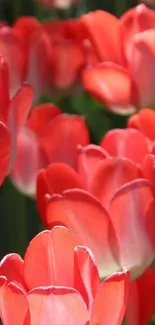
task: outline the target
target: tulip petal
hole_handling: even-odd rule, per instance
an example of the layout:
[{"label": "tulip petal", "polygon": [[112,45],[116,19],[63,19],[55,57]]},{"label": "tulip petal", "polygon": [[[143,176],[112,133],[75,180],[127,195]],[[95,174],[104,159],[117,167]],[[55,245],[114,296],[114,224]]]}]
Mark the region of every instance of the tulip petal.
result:
[{"label": "tulip petal", "polygon": [[9,112],[8,125],[11,133],[12,139],[11,147],[11,151],[10,170],[12,167],[16,159],[17,151],[17,132],[19,132],[21,128],[24,124],[27,118],[29,111],[30,110],[33,98],[33,93],[32,88],[28,85],[24,84],[18,91],[13,98],[10,103]]},{"label": "tulip petal", "polygon": [[6,282],[2,296],[0,293],[0,314],[3,324],[4,325],[14,325],[21,324],[30,325],[30,318],[28,306],[28,302],[26,297],[22,290],[13,283],[7,284]]},{"label": "tulip petal", "polygon": [[50,228],[55,224],[62,224],[69,228],[79,239],[82,245],[89,247],[96,258],[97,264],[100,269],[100,276],[104,277],[120,269],[115,259],[118,257],[118,249],[115,235],[113,231],[113,227],[111,223],[108,215],[101,204],[92,196],[88,193],[82,190],[68,190],[63,193],[63,195],[55,195],[50,198],[47,204],[46,217],[46,225]]},{"label": "tulip petal", "polygon": [[7,127],[1,122],[0,123],[0,162],[1,166],[0,173],[0,185],[1,185],[8,172],[9,164],[10,160],[11,146],[11,138],[10,133]]},{"label": "tulip petal", "polygon": [[65,324],[70,325],[85,325],[88,319],[88,314],[85,303],[82,298],[77,291],[71,288],[63,287],[44,287],[40,288],[35,288],[28,294],[28,298],[31,318],[31,323],[34,325],[38,325],[38,324],[42,325],[46,324],[59,325]]},{"label": "tulip petal", "polygon": [[25,285],[23,276],[24,268],[24,262],[22,258],[17,254],[8,254],[1,260],[0,265],[0,276],[5,276],[9,282],[13,282],[17,285],[24,289],[25,289]]},{"label": "tulip petal", "polygon": [[126,55],[128,60],[131,60],[132,50],[132,43],[133,39],[137,34],[150,29],[155,28],[155,15],[154,11],[149,9],[148,7],[143,4],[140,4],[125,12],[120,19],[121,30],[121,34],[123,38],[123,43],[124,41]]},{"label": "tulip petal", "polygon": [[154,105],[155,101],[154,86],[153,86],[155,82],[155,70],[154,66],[155,58],[155,51],[154,46],[155,38],[154,29],[150,30],[148,30],[136,35],[135,39],[133,39],[133,45],[132,50],[131,61],[129,64],[129,68],[130,68],[136,82],[139,91],[140,101],[140,106],[141,108]]},{"label": "tulip petal", "polygon": [[136,277],[143,273],[144,270],[150,265],[154,258],[155,254],[155,226],[154,213],[155,203],[151,186],[146,180],[138,179],[140,180],[133,181],[122,187],[114,196],[111,202],[109,209],[109,214],[111,218],[117,237],[120,250],[120,261],[121,265],[126,267],[127,269],[131,270],[131,276],[135,278]]},{"label": "tulip petal", "polygon": [[[140,110],[137,116],[138,129],[147,137],[151,140],[155,140],[155,113],[152,109],[148,108],[143,108],[145,109]],[[131,122],[133,125],[132,120],[132,118],[136,119],[133,117],[135,116],[131,117],[131,121],[129,120],[130,123],[129,126],[131,125],[132,128]]]},{"label": "tulip petal", "polygon": [[87,145],[89,142],[89,134],[88,129],[84,120],[82,117],[74,115],[63,114],[58,116],[50,123],[46,126],[44,131],[42,135],[41,143],[43,147],[50,162],[62,162],[67,164],[76,170],[77,167],[77,157],[78,153],[77,148],[78,145]]},{"label": "tulip petal", "polygon": [[101,161],[109,156],[100,146],[89,144],[91,145],[89,145],[85,147],[80,147],[79,145],[78,152],[78,173],[82,180],[85,185],[85,188],[89,190],[89,187],[94,174],[98,165]]},{"label": "tulip petal", "polygon": [[57,93],[62,95],[66,93],[76,85],[80,78],[80,73],[86,63],[85,54],[83,49],[81,45],[78,43],[74,41],[68,40],[58,40],[52,44],[52,52],[50,66],[51,71],[48,75],[49,79],[49,85],[52,90]]},{"label": "tulip petal", "polygon": [[11,27],[5,26],[1,28],[0,29],[0,52],[1,54],[5,59],[8,65],[9,69],[10,92],[11,98],[17,92],[21,84],[21,83],[24,79],[25,70],[26,66],[26,59],[24,43],[18,32],[19,31],[13,30]]},{"label": "tulip petal", "polygon": [[75,248],[75,258],[74,262],[75,278],[75,284],[74,286],[77,291],[80,292],[83,298],[85,297],[85,301],[87,304],[89,311],[91,312],[93,301],[98,287],[100,282],[99,277],[97,266],[96,266],[94,258],[90,250],[87,248],[83,246],[79,246]]},{"label": "tulip petal", "polygon": [[45,167],[46,163],[43,154],[41,154],[38,140],[34,133],[30,130],[25,128],[23,128],[18,137],[17,146],[18,150],[17,152],[17,156],[15,164],[11,174],[11,179],[14,184],[19,190],[25,194],[32,196],[35,196],[36,192],[36,184],[37,176],[41,168]]},{"label": "tulip petal", "polygon": [[[122,47],[120,30],[119,21],[115,16],[105,11],[97,10],[98,11],[93,11],[86,14],[81,17],[79,23],[81,26],[81,32],[85,39],[88,39],[92,44],[100,61],[113,61],[119,64],[123,64],[124,61]],[[104,44],[103,42],[104,39]]]},{"label": "tulip petal", "polygon": [[114,129],[116,130],[109,131],[103,138],[101,142],[101,147],[105,149],[109,154],[113,156],[124,157],[129,159],[136,163],[141,163],[145,155],[149,153],[149,148],[147,140],[143,135],[142,133],[137,130],[131,129]]},{"label": "tulip petal", "polygon": [[27,122],[27,126],[31,129],[37,134],[39,135],[46,125],[53,119],[58,115],[61,114],[61,110],[55,105],[50,103],[46,103],[34,107],[29,118]]},{"label": "tulip petal", "polygon": [[82,76],[83,85],[87,92],[98,101],[107,106],[111,110],[117,113],[124,115],[134,112],[138,103],[138,94],[130,73],[124,68],[115,64],[110,62],[106,62],[96,67],[92,67],[84,69]]},{"label": "tulip petal", "polygon": [[45,209],[45,194],[54,195],[52,194],[60,193],[60,194],[65,190],[75,188],[83,188],[83,184],[82,181],[76,172],[69,166],[65,164],[61,163],[53,163],[43,170],[41,170],[37,178],[37,198],[38,208],[44,219]]},{"label": "tulip petal", "polygon": [[122,323],[126,308],[128,296],[129,278],[129,272],[124,272],[122,273],[114,274],[101,283],[99,288],[98,289],[94,302],[92,310],[92,315],[90,324],[93,325],[99,324],[102,325],[118,325],[122,324]]},{"label": "tulip petal", "polygon": [[151,155],[147,155],[141,165],[141,168],[143,176],[153,185],[155,186],[155,156],[150,154]]},{"label": "tulip petal", "polygon": [[27,44],[30,40],[31,36],[37,29],[37,28],[41,28],[41,24],[37,19],[36,17],[28,16],[19,16],[15,21],[13,27],[13,29],[18,31],[22,36],[22,37]]},{"label": "tulip petal", "polygon": [[32,104],[33,98],[33,91],[31,86],[27,84],[23,84],[16,94],[12,99],[12,100],[10,104],[10,111],[8,125],[9,123],[11,130],[14,125],[16,132],[19,132],[21,128],[24,124],[25,123],[27,118]]},{"label": "tulip petal", "polygon": [[[74,256],[74,248],[81,243],[77,239],[69,230],[64,227],[56,227],[50,231],[44,231],[39,234],[32,240],[27,249],[24,260],[24,273],[25,281],[29,289],[39,286],[60,285],[73,287],[74,269],[73,270]],[[36,262],[37,264],[37,275],[36,272]],[[63,249],[65,244],[65,250]]]},{"label": "tulip petal", "polygon": [[47,35],[39,28],[32,34],[29,43],[28,63],[27,72],[27,77],[26,79],[29,84],[32,85],[34,91],[34,95],[35,99],[38,99],[43,93],[45,89],[45,87],[47,83],[47,77],[48,73],[49,59],[51,54],[51,50],[50,41]]},{"label": "tulip petal", "polygon": [[155,312],[155,270],[150,266],[136,281],[132,282],[130,282],[130,286],[128,304],[126,314],[126,319],[127,325],[147,325],[153,316]]},{"label": "tulip petal", "polygon": [[9,97],[9,72],[7,63],[1,55],[0,56],[0,117],[1,121],[7,124],[9,109],[10,98]]},{"label": "tulip petal", "polygon": [[127,122],[127,127],[129,128],[133,128],[139,130],[140,130],[139,117],[139,115],[138,114],[134,114],[130,116]]},{"label": "tulip petal", "polygon": [[96,174],[95,172],[90,186],[90,192],[98,198],[102,203],[104,207],[108,208],[112,197],[115,193],[122,185],[126,184],[131,181],[140,177],[140,172],[137,166],[130,161],[124,158],[119,157],[121,158],[116,158],[106,159],[101,162],[96,169]]}]

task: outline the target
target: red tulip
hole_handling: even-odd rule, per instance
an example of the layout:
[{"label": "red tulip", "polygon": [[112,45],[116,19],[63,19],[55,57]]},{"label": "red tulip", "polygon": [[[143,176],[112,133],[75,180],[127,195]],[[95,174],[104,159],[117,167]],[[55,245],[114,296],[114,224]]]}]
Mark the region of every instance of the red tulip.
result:
[{"label": "red tulip", "polygon": [[108,208],[111,200],[113,196],[121,186],[126,184],[133,180],[141,177],[145,177],[137,164],[123,157],[110,157],[101,147],[93,145],[87,145],[89,146],[79,148],[78,155],[78,168],[76,172],[72,167],[62,163],[53,163],[39,173],[37,179],[37,202],[40,213],[44,219],[46,199],[45,196],[47,194],[52,195],[57,193],[62,194],[64,190],[75,188],[84,189],[93,194],[102,203],[105,208]]},{"label": "red tulip", "polygon": [[[0,316],[4,325],[11,324],[13,325],[18,323],[32,325],[49,323],[58,325],[63,323],[68,324],[84,325],[88,322],[92,325],[98,324],[103,325],[118,325],[122,323],[127,303],[129,280],[129,273],[125,271],[121,273],[115,274],[108,278],[100,284],[97,268],[93,256],[87,247],[79,246],[79,241],[70,231],[63,227],[56,227],[51,231],[44,231],[36,236],[29,245],[23,261],[18,254],[10,254],[4,257],[0,264]],[[111,312],[111,305],[114,306]],[[102,303],[104,298],[104,306]]]},{"label": "red tulip", "polygon": [[0,173],[0,185],[1,185],[8,172],[9,165],[10,161],[11,143],[11,136],[9,131],[6,125],[2,122],[0,122],[0,162],[1,166]]},{"label": "red tulip", "polygon": [[[154,258],[155,254],[154,213],[154,195],[150,184],[145,180],[137,179],[130,182],[117,189],[112,184],[112,190],[105,194],[102,190],[102,180],[98,179],[99,185],[97,188],[97,194],[105,204],[107,196],[109,201],[107,205],[108,214],[101,203],[93,196],[83,190],[72,189],[64,192],[60,195],[56,195],[46,197],[46,204],[47,206],[46,213],[42,215],[44,222],[49,229],[56,224],[65,225],[75,233],[81,241],[82,245],[89,246],[96,258],[101,277],[106,276],[121,269],[124,266],[131,270],[131,277],[137,277],[148,267]],[[131,173],[131,177],[136,178],[137,174],[136,168],[129,164],[132,172],[129,170],[127,175]],[[118,184],[121,186],[123,179]]]},{"label": "red tulip", "polygon": [[5,24],[0,25],[0,51],[5,58],[9,66],[10,84],[10,91],[12,96],[19,89],[21,82],[25,81],[32,85],[34,90],[35,98],[37,100],[39,96],[50,91],[54,96],[67,94],[76,88],[80,82],[80,77],[81,71],[88,61],[95,62],[95,56],[89,43],[82,42],[79,36],[79,25],[77,20],[55,21],[40,23],[35,17],[23,16],[16,20],[12,28],[4,25]]},{"label": "red tulip", "polygon": [[6,61],[8,65],[9,71],[9,86],[11,98],[15,94],[20,87],[22,82],[27,80],[24,79],[25,74],[26,60],[24,44],[22,40],[18,31],[14,30],[10,27],[6,26],[1,26],[0,29],[0,52]]},{"label": "red tulip", "polygon": [[143,108],[139,113],[134,115],[129,118],[128,123],[128,127],[131,128],[137,129],[142,132],[141,133],[152,141],[155,140],[155,113],[152,109],[148,108]]},{"label": "red tulip", "polygon": [[47,34],[43,30],[40,23],[35,18],[27,17],[20,17],[15,23],[13,27],[9,27],[3,24],[0,27],[0,52],[4,57],[8,65],[9,69],[9,84],[10,94],[12,98],[21,86],[21,83],[26,81],[32,85],[34,89],[35,96],[36,98],[41,95],[45,88],[47,79],[48,61],[51,51],[49,40]]},{"label": "red tulip", "polygon": [[31,88],[28,84],[23,84],[15,95],[10,100],[9,91],[9,86],[8,67],[3,57],[1,55],[0,60],[0,120],[1,150],[0,152],[1,164],[0,185],[4,178],[9,172],[12,168],[16,158],[17,150],[16,146],[17,142],[17,136],[21,128],[25,122],[29,112],[32,103],[33,97],[33,93]]},{"label": "red tulip", "polygon": [[43,23],[43,27],[48,36],[51,43],[51,55],[49,64],[48,77],[49,90],[51,91],[53,95],[61,95],[68,94],[76,88],[80,82],[80,75],[81,71],[86,63],[88,52],[85,47],[80,41],[78,37],[79,30],[78,29],[78,22],[75,20],[67,20],[65,21],[51,21]]},{"label": "red tulip", "polygon": [[24,80],[25,80],[32,85],[34,90],[35,97],[37,100],[39,96],[43,94],[47,87],[47,77],[49,65],[49,61],[51,54],[51,49],[50,42],[48,36],[42,27],[41,23],[40,23],[35,17],[20,17],[15,23],[13,27],[13,31],[19,34],[21,40],[24,44],[25,50],[24,52],[26,57],[26,62]]},{"label": "red tulip", "polygon": [[82,77],[83,84],[85,88],[92,96],[112,110],[122,114],[127,114],[139,108],[150,105],[154,105],[155,101],[154,88],[154,77],[155,73],[153,73],[155,58],[154,43],[155,15],[154,11],[142,4],[128,11],[119,19],[105,11],[98,11],[89,13],[84,15],[79,19],[79,23],[81,30],[82,39],[89,41],[98,58],[100,64],[92,64],[83,70]]},{"label": "red tulip", "polygon": [[105,150],[112,156],[120,157],[124,157],[129,159],[135,163],[140,164],[143,160],[147,154],[151,153],[152,149],[152,148],[149,142],[145,136],[140,132],[138,130],[134,130],[129,128],[130,129],[116,129],[108,131],[101,141],[101,147]]},{"label": "red tulip", "polygon": [[151,265],[144,273],[141,277],[136,280],[137,281],[130,282],[129,296],[127,309],[126,314],[126,324],[129,325],[135,324],[136,325],[147,325],[151,319],[154,315],[155,311],[155,271]]},{"label": "red tulip", "polygon": [[[59,108],[51,104],[43,104],[34,108],[27,122],[26,128],[23,128],[18,138],[18,155],[15,167],[14,168],[11,177],[17,187],[26,194],[33,196],[35,195],[36,187],[36,178],[39,171],[47,166],[51,163],[65,163],[68,170],[69,170],[69,166],[76,170],[77,170],[77,164],[78,154],[77,145],[87,145],[89,142],[89,133],[83,117],[74,115],[62,114]],[[74,170],[72,174],[76,173]],[[28,165],[28,160],[29,162],[29,168]],[[67,178],[66,174],[65,178]]]}]

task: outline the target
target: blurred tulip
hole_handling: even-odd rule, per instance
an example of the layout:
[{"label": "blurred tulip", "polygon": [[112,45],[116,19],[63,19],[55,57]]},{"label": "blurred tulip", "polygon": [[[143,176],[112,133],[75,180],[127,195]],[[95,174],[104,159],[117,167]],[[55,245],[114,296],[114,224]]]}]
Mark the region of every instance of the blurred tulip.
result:
[{"label": "blurred tulip", "polygon": [[83,70],[82,77],[83,84],[85,88],[92,96],[112,110],[121,114],[127,114],[132,112],[137,109],[155,104],[154,85],[155,81],[154,79],[155,53],[154,49],[155,33],[155,12],[147,8],[143,3],[128,11],[119,19],[107,12],[103,11],[97,11],[88,13],[79,18],[79,23],[81,30],[81,38],[89,41],[97,55],[100,64],[89,65],[86,69]]},{"label": "blurred tulip", "polygon": [[0,185],[1,185],[4,179],[7,175],[9,167],[10,160],[11,148],[11,136],[9,130],[6,125],[2,122],[0,120],[0,163],[1,167],[0,172]]},{"label": "blurred tulip", "polygon": [[70,165],[75,171],[77,168],[78,151],[76,146],[80,145],[87,145],[89,142],[89,132],[83,118],[79,116],[66,114],[62,114],[59,108],[51,104],[44,104],[35,107],[32,112],[27,122],[27,124],[21,131],[18,138],[18,153],[17,160],[11,175],[12,180],[19,190],[30,196],[35,196],[36,188],[36,179],[40,169],[44,168],[51,163],[60,162],[66,163],[69,169]]},{"label": "blurred tulip", "polygon": [[95,56],[90,46],[86,45],[79,36],[79,25],[77,20],[55,21],[50,21],[43,23],[39,22],[36,18],[27,16],[20,16],[15,22],[12,28],[2,24],[0,27],[0,51],[5,58],[9,66],[10,88],[10,94],[14,95],[19,88],[22,82],[25,81],[32,85],[34,90],[35,100],[37,100],[40,96],[49,92],[53,95],[65,95],[76,89],[80,83],[80,79],[81,71],[89,60],[95,61]]},{"label": "blurred tulip", "polygon": [[155,113],[152,109],[148,108],[144,108],[137,114],[131,116],[128,120],[127,126],[130,128],[136,129],[138,130],[145,136],[152,141],[154,141],[155,139]]},{"label": "blurred tulip", "polygon": [[119,157],[123,157],[127,158],[137,164],[141,164],[143,160],[147,154],[151,153],[152,146],[145,136],[138,130],[135,130],[130,128],[128,129],[116,129],[108,131],[101,141],[101,147],[112,156]]},{"label": "blurred tulip", "polygon": [[49,39],[47,35],[43,29],[41,24],[36,18],[27,16],[23,16],[18,18],[13,27],[13,31],[19,34],[21,40],[24,44],[26,60],[24,80],[33,86],[36,101],[45,91],[47,86],[47,77],[49,65],[49,61],[51,54],[51,48]]},{"label": "blurred tulip", "polygon": [[21,128],[25,122],[32,104],[33,97],[33,93],[31,87],[27,84],[23,84],[19,89],[17,93],[10,99],[9,92],[9,79],[8,68],[7,64],[2,56],[0,56],[0,130],[1,140],[0,138],[1,145],[0,156],[1,160],[1,164],[0,183],[1,184],[5,176],[9,173],[13,166],[16,158],[17,150],[17,137],[19,132]]},{"label": "blurred tulip", "polygon": [[49,57],[51,52],[51,48],[49,42],[48,37],[41,27],[41,23],[34,18],[30,17],[20,17],[15,23],[13,27],[8,26],[3,24],[0,25],[0,52],[3,56],[8,64],[9,70],[9,81],[10,97],[14,96],[21,86],[21,82],[27,82],[32,85],[34,90],[35,98],[36,100],[44,92],[46,84],[46,74],[47,76]]},{"label": "blurred tulip", "polygon": [[[28,247],[25,254],[24,261],[18,254],[10,254],[4,257],[0,264],[0,316],[4,325],[10,324],[14,325],[19,323],[22,324],[32,325],[49,323],[58,325],[67,324],[84,325],[88,322],[92,325],[100,324],[101,325],[121,325],[127,305],[129,281],[129,272],[124,271],[113,275],[101,283],[100,282],[97,268],[92,254],[88,248],[79,245],[78,239],[67,229],[63,227],[56,227],[50,231],[44,231],[36,236],[31,242]],[[111,305],[113,305],[113,309],[111,312]],[[35,268],[37,264],[37,274]],[[105,302],[103,306],[103,298]]]},{"label": "blurred tulip", "polygon": [[88,51],[78,38],[78,22],[75,20],[58,21],[53,20],[53,21],[44,22],[43,27],[47,33],[51,43],[51,55],[49,65],[48,77],[49,85],[49,91],[54,95],[62,95],[67,94],[76,89],[80,82],[80,77],[81,71],[85,65],[87,61],[87,53]]}]

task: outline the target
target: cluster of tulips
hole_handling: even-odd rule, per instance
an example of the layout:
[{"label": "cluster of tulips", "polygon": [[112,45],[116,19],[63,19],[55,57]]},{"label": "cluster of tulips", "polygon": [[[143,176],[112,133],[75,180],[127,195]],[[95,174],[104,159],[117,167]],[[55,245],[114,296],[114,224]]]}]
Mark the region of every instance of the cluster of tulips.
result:
[{"label": "cluster of tulips", "polygon": [[[155,12],[141,4],[127,12],[119,19],[107,12],[100,10],[84,14],[78,18],[59,21],[55,20],[42,22],[33,17],[19,17],[11,27],[4,22],[0,24],[0,185],[9,177],[18,190],[35,200],[39,214],[47,230],[40,232],[29,244],[23,258],[15,252],[7,255],[0,261],[0,317],[3,325],[122,325],[147,325],[155,314],[155,270],[152,264],[155,258],[155,113],[152,108],[155,103]],[[125,129],[112,129],[105,133],[98,144],[91,143],[91,135],[84,116],[64,113],[57,105],[50,102],[39,104],[40,96],[74,96],[82,91],[82,86],[89,95],[110,110],[118,114],[130,115]]]}]

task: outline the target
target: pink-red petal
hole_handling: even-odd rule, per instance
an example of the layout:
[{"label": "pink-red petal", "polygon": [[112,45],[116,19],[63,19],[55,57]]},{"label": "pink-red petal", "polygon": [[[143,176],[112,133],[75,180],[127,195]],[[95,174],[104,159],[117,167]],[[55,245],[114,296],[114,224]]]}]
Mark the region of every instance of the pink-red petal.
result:
[{"label": "pink-red petal", "polygon": [[129,278],[129,272],[124,272],[116,274],[113,275],[100,284],[100,286],[98,289],[94,302],[92,310],[92,315],[90,324],[93,325],[99,324],[102,325],[118,325],[122,324],[126,308],[128,296]]},{"label": "pink-red petal", "polygon": [[9,131],[7,127],[1,122],[0,123],[0,163],[1,167],[0,172],[0,185],[1,185],[8,172],[10,160],[11,148],[11,136]]},{"label": "pink-red petal", "polygon": [[42,325],[46,324],[59,325],[65,324],[70,325],[85,325],[88,319],[88,314],[85,303],[79,293],[75,290],[71,288],[63,287],[42,287],[40,288],[36,288],[29,293],[27,298],[28,298],[29,305],[31,318],[31,323],[34,325],[38,325],[38,324]]},{"label": "pink-red petal", "polygon": [[131,275],[134,279],[141,274],[150,264],[153,260],[155,255],[155,224],[154,213],[155,203],[152,189],[149,183],[145,180],[140,179],[131,182],[121,188],[114,196],[111,202],[109,209],[109,214],[115,230],[118,241],[120,252],[120,261],[121,265],[126,267],[127,269],[131,270]]},{"label": "pink-red petal", "polygon": [[17,286],[13,283],[7,284],[6,282],[2,296],[0,293],[0,314],[3,324],[4,325],[15,325],[19,324],[26,325],[30,325],[30,317],[29,313],[28,302],[26,296],[22,290]]},{"label": "pink-red petal", "polygon": [[[81,243],[69,230],[63,227],[56,227],[50,231],[44,231],[39,234],[32,240],[27,249],[24,260],[24,273],[25,281],[29,289],[31,289],[40,286],[58,285],[67,286],[73,287],[74,279],[74,248]],[[36,264],[37,266],[37,274],[36,271]]]},{"label": "pink-red petal", "polygon": [[41,143],[43,147],[50,162],[61,162],[65,163],[69,165],[76,170],[77,167],[77,158],[78,152],[77,147],[79,144],[83,146],[89,144],[89,132],[84,119],[82,117],[74,115],[63,114],[58,116],[45,127],[42,133]]},{"label": "pink-red petal", "polygon": [[46,219],[46,225],[50,228],[55,224],[62,224],[69,228],[79,239],[81,242],[81,244],[90,248],[95,257],[99,268],[100,276],[104,277],[114,272],[119,270],[120,268],[117,262],[118,252],[117,242],[113,228],[108,215],[99,201],[98,201],[92,196],[88,193],[82,190],[78,190],[69,190],[64,192],[63,195],[53,195],[49,200],[47,204]]},{"label": "pink-red petal", "polygon": [[84,87],[89,94],[97,100],[108,107],[111,110],[117,113],[117,112],[124,115],[134,112],[138,103],[138,93],[134,82],[129,72],[124,68],[113,63],[109,62],[106,62],[102,64],[95,67],[89,67],[85,69],[82,74],[82,80]]},{"label": "pink-red petal", "polygon": [[75,282],[74,286],[76,290],[80,292],[87,305],[90,312],[91,313],[92,306],[96,292],[100,283],[98,270],[96,264],[95,260],[90,250],[87,248],[83,246],[79,246],[75,248],[74,271],[75,277]]},{"label": "pink-red petal", "polygon": [[133,40],[132,51],[129,64],[129,68],[133,76],[138,88],[139,94],[140,106],[141,108],[149,106],[153,106],[155,102],[154,87],[155,79],[154,74],[155,76],[155,70],[154,66],[155,58],[155,51],[154,46],[155,38],[154,29],[151,29],[138,34],[137,34]]},{"label": "pink-red petal", "polygon": [[79,22],[81,30],[81,33],[84,39],[88,39],[92,44],[97,55],[100,61],[112,61],[119,64],[122,64],[124,60],[123,55],[121,38],[119,22],[118,18],[111,14],[105,11],[97,10],[98,11],[93,11],[86,14],[81,17]]},{"label": "pink-red petal", "polygon": [[10,101],[9,94],[9,72],[7,63],[4,58],[0,55],[0,120],[6,124],[7,124],[8,117],[9,111],[9,105]]},{"label": "pink-red petal", "polygon": [[79,146],[78,151],[78,173],[80,177],[85,185],[85,189],[89,190],[89,187],[94,174],[99,163],[104,159],[108,157],[109,157],[108,153],[103,150],[100,146],[89,144],[91,145],[89,145],[85,147]]},{"label": "pink-red petal", "polygon": [[29,118],[27,122],[27,126],[31,129],[37,134],[39,135],[47,124],[58,115],[61,114],[61,110],[55,105],[50,103],[46,103],[34,107]]},{"label": "pink-red petal", "polygon": [[41,170],[37,178],[37,200],[38,206],[40,213],[44,215],[43,216],[44,218],[45,208],[45,201],[44,199],[46,194],[52,195],[57,193],[60,194],[65,190],[75,188],[84,188],[82,181],[76,172],[69,166],[65,164],[61,163],[54,163],[50,165],[45,169]]},{"label": "pink-red petal", "polygon": [[139,129],[143,134],[151,140],[155,140],[155,113],[153,109],[147,108],[143,108],[145,109],[140,110],[138,114],[136,115],[131,116],[131,117],[128,122],[128,126],[131,127]]},{"label": "pink-red petal", "polygon": [[132,162],[124,158],[118,157],[116,158],[106,159],[101,162],[100,163],[96,169],[96,173],[94,173],[92,181],[90,185],[90,192],[92,192],[102,203],[104,207],[108,208],[112,197],[115,193],[122,185],[126,184],[131,181],[140,177],[140,172],[137,166]]},{"label": "pink-red petal", "polygon": [[151,319],[154,315],[155,311],[155,271],[151,265],[143,274],[142,276],[141,276],[135,281],[130,282],[129,296],[126,314],[126,321],[127,325],[147,325]]},{"label": "pink-red petal", "polygon": [[131,129],[115,129],[108,132],[107,133],[103,138],[100,145],[103,148],[112,156],[125,157],[131,160],[136,163],[141,163],[145,156],[145,155],[149,153],[150,149],[147,140],[143,134],[137,130]]},{"label": "pink-red petal", "polygon": [[0,276],[5,276],[9,282],[13,282],[18,286],[19,286],[24,289],[25,289],[24,277],[24,262],[22,258],[17,254],[8,254],[1,260],[0,265]]},{"label": "pink-red petal", "polygon": [[17,140],[17,155],[15,164],[11,173],[11,179],[14,184],[19,190],[25,194],[32,196],[36,196],[36,186],[37,176],[41,168],[45,167],[46,163],[46,159],[45,161],[44,156],[40,151],[39,142],[35,134],[30,130],[26,128],[22,128]]},{"label": "pink-red petal", "polygon": [[143,175],[154,187],[155,185],[155,156],[150,154],[151,155],[147,155],[141,165],[141,168],[140,166]]}]

